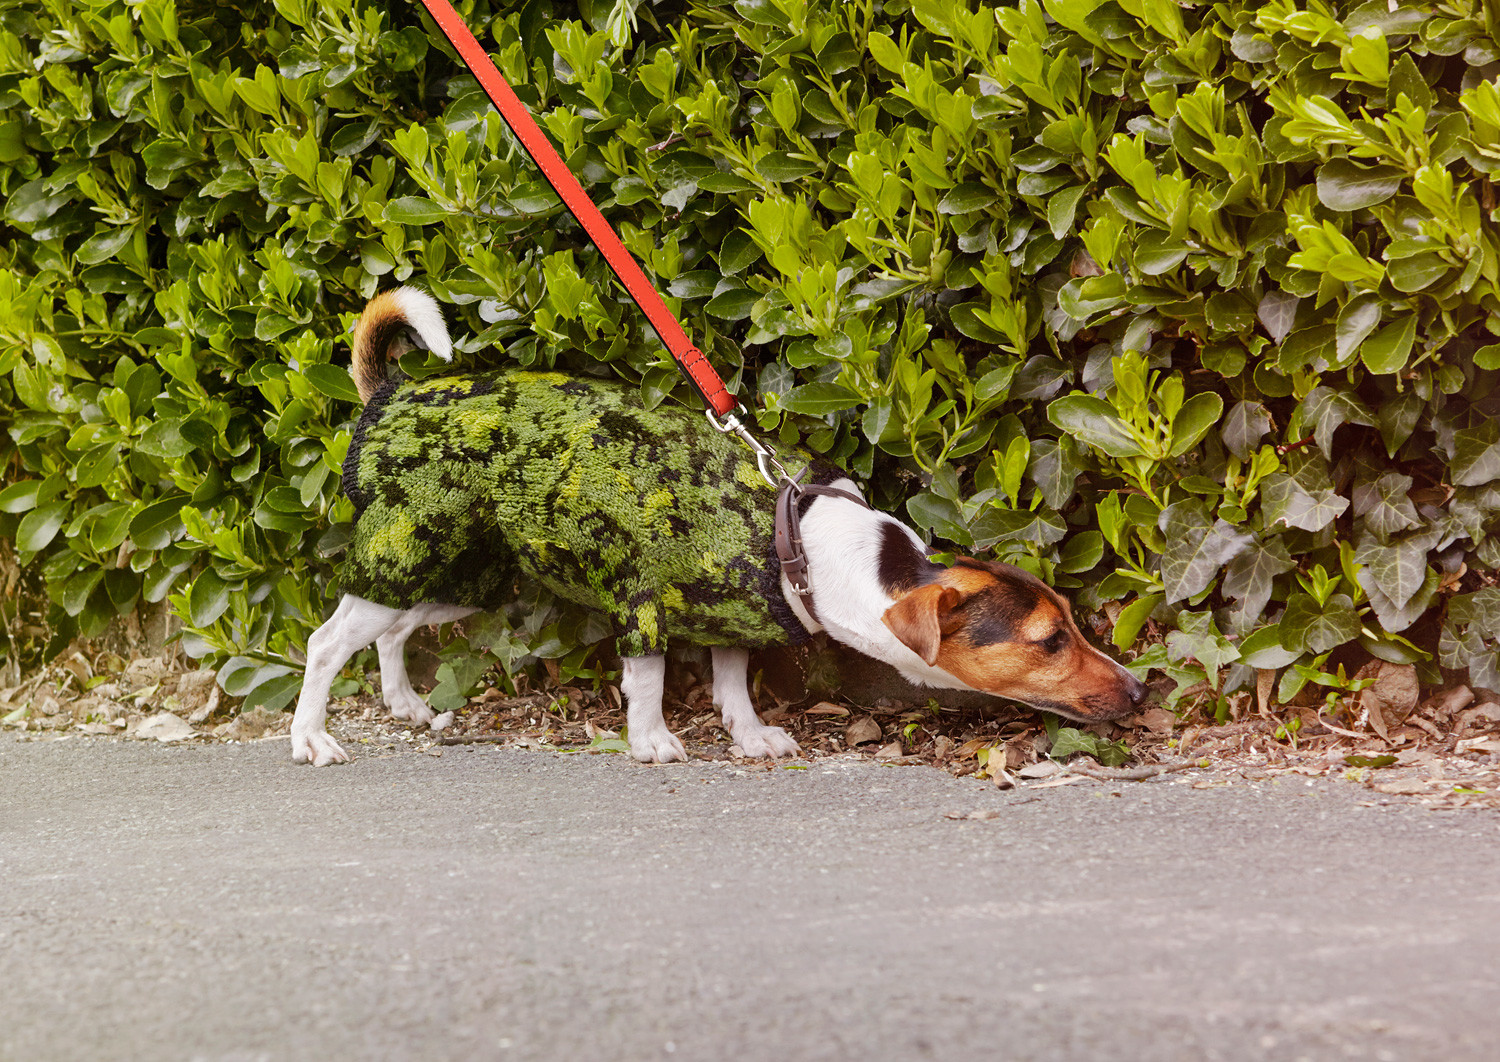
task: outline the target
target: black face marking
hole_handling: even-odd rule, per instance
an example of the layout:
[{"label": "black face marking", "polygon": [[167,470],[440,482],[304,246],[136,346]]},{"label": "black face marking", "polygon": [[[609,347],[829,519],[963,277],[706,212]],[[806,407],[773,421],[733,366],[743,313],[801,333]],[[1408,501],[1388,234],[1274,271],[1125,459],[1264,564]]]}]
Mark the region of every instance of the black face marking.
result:
[{"label": "black face marking", "polygon": [[979,646],[1019,640],[1020,628],[1042,602],[1042,591],[1024,581],[1007,579],[1004,575],[999,575],[1000,583],[973,595],[955,610],[963,620],[963,628],[971,645]]},{"label": "black face marking", "polygon": [[883,523],[878,564],[878,577],[883,590],[892,595],[908,592],[933,580],[940,567],[930,561],[897,523]]}]

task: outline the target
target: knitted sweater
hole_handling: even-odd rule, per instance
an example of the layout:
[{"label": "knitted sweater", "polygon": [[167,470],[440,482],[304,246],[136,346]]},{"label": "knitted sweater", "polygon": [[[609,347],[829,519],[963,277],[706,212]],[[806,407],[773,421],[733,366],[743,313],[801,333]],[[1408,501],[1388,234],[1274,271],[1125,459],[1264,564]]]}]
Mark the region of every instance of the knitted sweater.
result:
[{"label": "knitted sweater", "polygon": [[[388,383],[373,396],[358,423],[344,466],[344,489],[359,511],[351,550],[343,566],[344,591],[398,609],[429,601],[491,610],[514,597],[518,578],[533,578],[561,596],[602,612],[612,621],[624,657],[662,652],[669,636],[697,644],[753,647],[807,638],[784,599],[772,541],[774,490],[761,478],[748,448],[713,429],[701,414],[666,406],[647,411],[631,387],[559,374],[501,370]],[[821,462],[813,478],[823,483],[842,474]]]}]

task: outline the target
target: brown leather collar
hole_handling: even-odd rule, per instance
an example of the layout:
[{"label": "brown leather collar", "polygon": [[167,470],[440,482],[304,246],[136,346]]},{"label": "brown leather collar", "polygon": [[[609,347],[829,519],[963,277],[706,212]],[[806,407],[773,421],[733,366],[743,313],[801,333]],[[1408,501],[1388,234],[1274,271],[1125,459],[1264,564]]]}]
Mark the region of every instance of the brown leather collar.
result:
[{"label": "brown leather collar", "polygon": [[819,622],[813,602],[807,559],[800,530],[801,500],[804,495],[841,497],[869,509],[869,505],[864,498],[845,490],[816,484],[803,486],[784,478],[778,491],[775,508],[774,529],[774,547],[783,572],[792,589],[801,599],[805,611],[815,623]]}]

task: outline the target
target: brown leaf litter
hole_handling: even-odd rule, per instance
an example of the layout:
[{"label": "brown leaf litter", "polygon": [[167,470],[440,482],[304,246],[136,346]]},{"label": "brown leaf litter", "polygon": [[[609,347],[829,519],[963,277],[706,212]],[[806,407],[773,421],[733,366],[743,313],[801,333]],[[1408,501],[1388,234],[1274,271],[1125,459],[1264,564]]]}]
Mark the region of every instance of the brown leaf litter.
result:
[{"label": "brown leaf litter", "polygon": [[[804,752],[792,766],[832,756],[862,758],[893,765],[925,765],[1009,788],[1146,781],[1184,773],[1199,789],[1290,774],[1343,779],[1368,790],[1368,804],[1417,802],[1435,809],[1500,807],[1500,702],[1459,685],[1422,698],[1412,669],[1374,662],[1355,675],[1369,684],[1342,702],[1283,709],[1278,715],[1254,713],[1249,694],[1241,698],[1241,717],[1220,725],[1189,709],[1181,716],[1158,706],[1092,732],[1130,748],[1131,764],[1115,770],[1079,754],[1063,765],[1047,758],[1050,740],[1040,715],[1003,703],[992,709],[955,709],[881,698],[870,704],[783,702],[762,690],[761,716],[766,723],[787,728]],[[269,740],[287,736],[290,712],[244,711],[215,684],[213,673],[155,657],[126,658],[77,646],[18,685],[0,690],[0,723],[34,741],[79,736],[111,736],[168,742]],[[354,755],[416,750],[440,756],[443,745],[486,742],[536,749],[618,751],[625,715],[617,686],[595,690],[555,685],[510,696],[492,687],[456,711],[442,732],[393,720],[374,693],[338,699],[330,705],[330,725]],[[667,698],[666,720],[696,758],[724,760],[767,771],[790,765],[741,757],[720,724],[708,682],[690,681]]]}]

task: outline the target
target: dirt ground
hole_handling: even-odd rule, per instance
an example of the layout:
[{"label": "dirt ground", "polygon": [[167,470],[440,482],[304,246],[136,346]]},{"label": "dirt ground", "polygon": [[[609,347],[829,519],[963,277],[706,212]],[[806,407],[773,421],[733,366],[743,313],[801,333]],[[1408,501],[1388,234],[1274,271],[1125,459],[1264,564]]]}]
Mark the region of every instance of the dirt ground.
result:
[{"label": "dirt ground", "polygon": [[[1220,725],[1193,709],[1185,697],[1176,712],[1153,706],[1121,723],[1092,727],[1081,738],[1111,749],[1108,768],[1086,754],[1050,756],[1059,730],[1050,735],[1041,714],[997,701],[993,707],[949,707],[930,700],[871,697],[783,700],[768,687],[758,691],[764,721],[787,729],[800,742],[804,764],[834,755],[925,766],[992,780],[999,788],[1070,785],[1093,779],[1133,782],[1185,771],[1203,789],[1222,784],[1225,773],[1255,779],[1288,773],[1337,779],[1366,788],[1370,803],[1417,802],[1439,809],[1500,808],[1500,702],[1460,686],[1422,698],[1407,671],[1381,665],[1371,672],[1377,681],[1350,702],[1260,715],[1247,694],[1236,701],[1236,717]],[[77,735],[177,742],[239,742],[280,738],[290,729],[290,712],[243,711],[215,685],[213,672],[158,656],[131,656],[80,644],[16,686],[0,689],[0,724],[39,741]],[[377,674],[370,673],[361,692],[331,702],[329,729],[355,757],[398,747],[435,750],[447,745],[486,743],[523,747],[624,752],[624,713],[617,686],[606,683],[598,690],[555,684],[509,697],[492,686],[433,728],[394,720],[379,701]],[[720,724],[706,676],[676,666],[664,714],[695,759],[736,761],[748,769],[773,766],[741,757]],[[420,647],[411,668],[419,689],[424,688]]]}]

